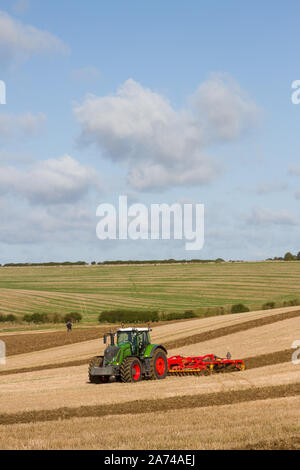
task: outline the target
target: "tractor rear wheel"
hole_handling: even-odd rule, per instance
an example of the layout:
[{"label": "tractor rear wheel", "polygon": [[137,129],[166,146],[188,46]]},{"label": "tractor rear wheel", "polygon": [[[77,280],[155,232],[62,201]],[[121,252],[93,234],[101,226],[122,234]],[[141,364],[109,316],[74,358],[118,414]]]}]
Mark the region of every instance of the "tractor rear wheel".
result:
[{"label": "tractor rear wheel", "polygon": [[166,377],[168,373],[168,365],[167,356],[165,352],[161,349],[160,348],[155,351],[153,356],[151,359],[151,379],[154,380],[158,380],[166,378]]},{"label": "tractor rear wheel", "polygon": [[126,383],[133,382],[131,383],[136,383],[142,380],[142,366],[141,361],[137,358],[131,357],[127,357],[123,362],[120,368],[120,377],[122,382]]},{"label": "tractor rear wheel", "polygon": [[89,364],[89,379],[91,383],[99,384],[106,383],[109,381],[109,376],[104,376],[92,375],[91,370],[94,367],[102,367],[103,365],[103,356],[97,356],[92,358]]}]

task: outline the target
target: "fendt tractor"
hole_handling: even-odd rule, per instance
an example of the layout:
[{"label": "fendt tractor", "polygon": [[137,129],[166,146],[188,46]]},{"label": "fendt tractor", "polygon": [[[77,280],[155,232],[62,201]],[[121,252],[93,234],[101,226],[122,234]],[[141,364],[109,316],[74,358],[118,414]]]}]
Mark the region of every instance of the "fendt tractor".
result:
[{"label": "fendt tractor", "polygon": [[92,359],[89,365],[89,378],[91,383],[107,383],[112,376],[118,381],[125,382],[138,382],[143,379],[151,379],[158,380],[166,378],[167,375],[173,376],[206,375],[210,375],[214,373],[225,372],[242,371],[246,368],[243,360],[232,360],[229,352],[226,358],[221,358],[213,354],[208,354],[204,356],[197,356],[185,357],[178,355],[167,358],[167,351],[165,347],[161,345],[151,344],[150,335],[150,327],[147,328],[119,328],[115,334],[112,330],[108,335],[104,335],[104,343],[107,344],[107,336],[110,336],[110,345],[107,346],[104,352],[104,356],[97,356]]},{"label": "fendt tractor", "polygon": [[104,352],[104,356],[97,356],[92,359],[89,365],[89,378],[91,383],[107,383],[112,375],[117,380],[123,382],[138,382],[143,379],[148,379],[157,380],[164,379],[168,373],[167,349],[161,345],[151,344],[150,334],[151,328],[119,328],[116,333],[112,331],[107,335],[104,335],[104,344],[107,343],[108,336],[110,337],[110,343],[106,348]]}]

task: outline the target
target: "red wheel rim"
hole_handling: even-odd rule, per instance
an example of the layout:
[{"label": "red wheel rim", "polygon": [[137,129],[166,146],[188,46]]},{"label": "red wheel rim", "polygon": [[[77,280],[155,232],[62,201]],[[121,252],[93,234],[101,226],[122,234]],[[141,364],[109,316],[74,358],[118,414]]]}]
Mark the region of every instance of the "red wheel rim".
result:
[{"label": "red wheel rim", "polygon": [[137,363],[133,365],[132,374],[134,382],[135,381],[137,381],[140,377],[141,373],[141,369],[139,365],[139,363],[138,365]]},{"label": "red wheel rim", "polygon": [[156,371],[159,376],[165,375],[164,374],[166,369],[166,365],[164,359],[162,357],[158,357],[156,361]]}]

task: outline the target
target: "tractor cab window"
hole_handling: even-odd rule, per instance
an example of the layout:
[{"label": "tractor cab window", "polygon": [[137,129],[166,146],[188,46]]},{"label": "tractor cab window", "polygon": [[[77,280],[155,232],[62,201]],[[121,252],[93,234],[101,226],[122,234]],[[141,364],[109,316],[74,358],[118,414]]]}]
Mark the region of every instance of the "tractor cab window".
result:
[{"label": "tractor cab window", "polygon": [[126,343],[130,343],[132,347],[132,354],[136,354],[138,350],[138,348],[145,347],[149,344],[150,344],[150,336],[148,331],[119,331],[117,334],[117,343],[119,346]]},{"label": "tractor cab window", "polygon": [[149,333],[148,331],[144,331],[139,333],[139,342],[144,344],[145,345],[151,344],[150,343]]},{"label": "tractor cab window", "polygon": [[130,331],[122,331],[117,333],[117,344],[120,345],[124,343],[131,343],[132,341],[132,332]]}]

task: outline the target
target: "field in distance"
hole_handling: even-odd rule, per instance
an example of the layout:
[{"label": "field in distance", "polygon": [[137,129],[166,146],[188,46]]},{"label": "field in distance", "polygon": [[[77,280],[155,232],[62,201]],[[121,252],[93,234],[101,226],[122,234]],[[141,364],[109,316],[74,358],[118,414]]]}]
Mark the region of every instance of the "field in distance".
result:
[{"label": "field in distance", "polygon": [[76,311],[82,314],[85,323],[96,323],[100,312],[105,309],[121,308],[156,310],[170,312],[182,311],[192,309],[198,313],[205,308],[220,306],[229,306],[236,303],[242,303],[253,309],[260,309],[263,303],[270,301],[280,302],[298,297],[300,285],[300,262],[246,262],[244,263],[219,263],[197,264],[105,266],[47,267],[26,267],[0,268],[0,314],[10,314],[21,315],[33,313],[56,313],[63,314]]}]

